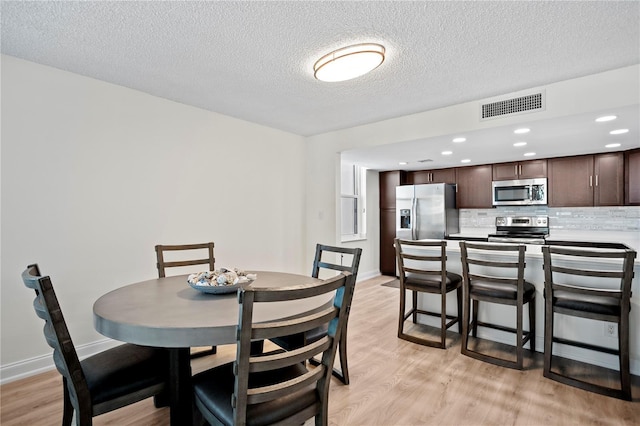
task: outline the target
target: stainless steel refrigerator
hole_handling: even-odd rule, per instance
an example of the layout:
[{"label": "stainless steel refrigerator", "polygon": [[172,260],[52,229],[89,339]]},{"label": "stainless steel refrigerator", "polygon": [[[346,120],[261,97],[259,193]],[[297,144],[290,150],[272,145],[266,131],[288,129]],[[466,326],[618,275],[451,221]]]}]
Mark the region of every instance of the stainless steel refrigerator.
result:
[{"label": "stainless steel refrigerator", "polygon": [[456,206],[456,184],[425,184],[423,185],[406,185],[396,187],[396,237],[409,240],[432,239],[440,239],[459,232],[459,218]]}]

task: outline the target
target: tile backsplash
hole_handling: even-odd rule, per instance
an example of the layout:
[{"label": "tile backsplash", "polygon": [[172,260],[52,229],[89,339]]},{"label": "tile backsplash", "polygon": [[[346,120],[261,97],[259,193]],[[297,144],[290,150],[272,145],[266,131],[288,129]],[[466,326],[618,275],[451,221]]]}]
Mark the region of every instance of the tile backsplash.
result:
[{"label": "tile backsplash", "polygon": [[640,206],[607,207],[552,208],[541,206],[532,206],[512,207],[502,206],[497,208],[487,209],[459,209],[460,232],[469,231],[479,228],[495,228],[495,217],[500,216],[510,216],[545,215],[549,216],[550,231],[556,230],[577,231],[595,231],[640,232]]}]

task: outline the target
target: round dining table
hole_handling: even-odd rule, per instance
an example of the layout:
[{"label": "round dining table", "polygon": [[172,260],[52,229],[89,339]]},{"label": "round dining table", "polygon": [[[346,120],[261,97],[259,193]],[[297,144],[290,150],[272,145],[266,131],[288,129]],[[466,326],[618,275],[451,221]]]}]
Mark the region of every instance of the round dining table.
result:
[{"label": "round dining table", "polygon": [[[119,341],[147,346],[168,348],[170,353],[170,413],[172,425],[191,424],[191,386],[190,347],[211,346],[236,343],[239,308],[236,291],[224,294],[212,294],[196,290],[187,284],[187,275],[158,278],[127,285],[107,293],[99,298],[93,305],[94,327],[100,334]],[[258,304],[254,310],[254,322],[299,316],[321,309],[332,301],[326,294],[318,297],[291,302],[277,302]],[[258,277],[248,285],[254,287],[286,287],[312,283],[320,280],[307,276],[282,272],[252,271]]]}]

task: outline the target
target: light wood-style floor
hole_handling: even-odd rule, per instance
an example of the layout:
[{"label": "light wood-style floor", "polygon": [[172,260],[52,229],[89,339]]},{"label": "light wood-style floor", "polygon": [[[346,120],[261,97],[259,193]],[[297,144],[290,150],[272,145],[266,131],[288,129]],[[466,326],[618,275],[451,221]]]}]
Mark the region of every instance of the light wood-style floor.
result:
[{"label": "light wood-style floor", "polygon": [[[337,425],[634,425],[640,424],[640,378],[634,377],[633,402],[627,402],[595,394],[558,383],[542,377],[542,355],[527,356],[524,372],[503,368],[460,355],[460,335],[450,332],[447,350],[424,347],[396,338],[397,325],[398,289],[382,286],[390,277],[378,277],[357,284],[349,325],[349,358],[351,385],[344,386],[334,378],[330,392],[330,424]],[[53,371],[1,386],[0,423],[4,426],[21,425],[60,425],[62,412],[61,380],[57,372]],[[98,417],[94,421],[94,425],[169,425],[169,408],[155,409],[151,399]],[[194,373],[218,363],[234,359],[234,346],[220,347],[219,355],[193,360]],[[579,366],[585,374],[596,375],[605,381],[615,377],[610,371],[590,366]],[[505,349],[495,344],[495,351]]]}]

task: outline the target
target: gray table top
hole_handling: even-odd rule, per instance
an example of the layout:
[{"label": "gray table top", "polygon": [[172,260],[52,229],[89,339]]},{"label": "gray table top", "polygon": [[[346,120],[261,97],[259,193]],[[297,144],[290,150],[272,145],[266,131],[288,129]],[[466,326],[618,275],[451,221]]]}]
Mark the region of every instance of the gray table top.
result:
[{"label": "gray table top", "polygon": [[[192,288],[187,284],[187,275],[176,276],[149,280],[125,286],[101,296],[93,305],[95,329],[103,335],[120,341],[150,346],[174,348],[217,345],[235,343],[238,320],[238,309],[237,294],[206,294]],[[317,309],[331,301],[327,294],[308,300],[292,302],[276,302],[257,305],[254,314],[254,321],[263,321],[300,315]],[[313,282],[318,280],[308,276],[276,272],[256,271],[257,278],[251,285],[255,287],[273,287],[298,285]]]}]

